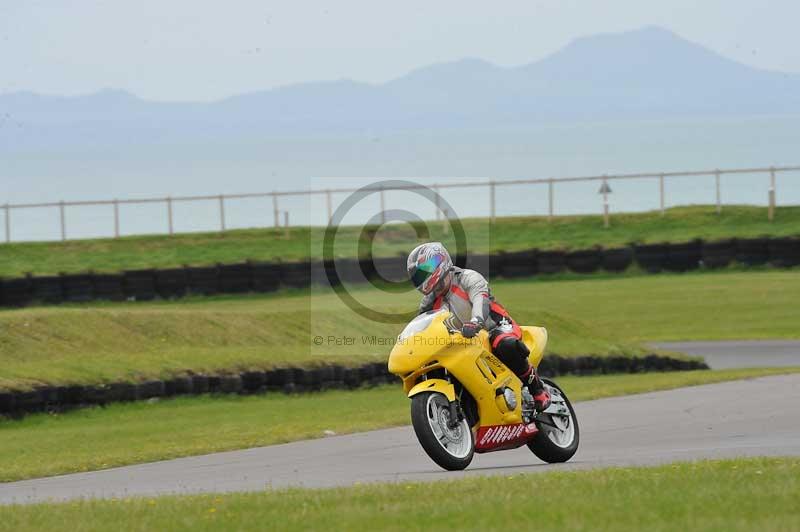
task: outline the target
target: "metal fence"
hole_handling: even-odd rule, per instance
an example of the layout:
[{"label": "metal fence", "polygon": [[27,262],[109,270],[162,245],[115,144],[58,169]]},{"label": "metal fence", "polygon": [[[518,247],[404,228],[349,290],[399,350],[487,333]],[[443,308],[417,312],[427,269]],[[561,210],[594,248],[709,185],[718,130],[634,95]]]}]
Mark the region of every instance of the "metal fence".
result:
[{"label": "metal fence", "polygon": [[[616,180],[659,180],[659,202],[662,215],[665,210],[665,180],[678,177],[714,177],[716,189],[716,210],[721,213],[721,176],[735,174],[762,174],[769,177],[767,217],[770,221],[774,218],[776,201],[776,173],[800,171],[800,166],[767,167],[624,174],[607,174],[591,176],[555,178],[516,179],[504,180],[490,179],[403,187],[378,185],[366,189],[379,193],[381,216],[385,210],[385,192],[393,190],[411,190],[415,188],[429,187],[437,191],[452,188],[487,188],[490,218],[494,220],[497,215],[496,188],[525,185],[546,184],[548,188],[548,216],[551,220],[555,213],[554,193],[558,184],[580,182],[601,182],[599,193],[603,199],[602,210],[605,227],[610,224],[608,195],[611,191],[608,182]],[[113,211],[113,237],[120,237],[120,205],[163,204],[167,233],[175,234],[174,226],[173,205],[179,202],[216,201],[218,205],[218,231],[226,232],[226,201],[250,198],[271,198],[274,227],[289,226],[289,212],[280,210],[280,197],[324,195],[328,219],[333,216],[333,195],[354,193],[358,188],[327,188],[325,189],[280,191],[254,193],[161,197],[134,199],[122,199],[9,204],[0,206],[4,211],[5,243],[12,242],[13,211],[25,209],[57,209],[61,240],[68,240],[66,212],[67,207],[109,206]],[[437,206],[436,213],[437,220],[449,215]]]}]

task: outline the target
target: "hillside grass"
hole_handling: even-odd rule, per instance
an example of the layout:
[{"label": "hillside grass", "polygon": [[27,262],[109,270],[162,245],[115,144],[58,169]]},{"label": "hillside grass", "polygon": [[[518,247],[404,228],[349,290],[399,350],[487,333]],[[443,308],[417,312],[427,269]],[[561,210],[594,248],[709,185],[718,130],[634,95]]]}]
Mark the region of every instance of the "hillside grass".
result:
[{"label": "hillside grass", "polygon": [[[797,530],[800,526],[800,458],[743,458],[731,460],[702,461],[636,468],[620,467],[581,471],[562,471],[542,473],[481,476],[426,483],[412,482],[374,484],[332,489],[293,489],[256,492],[95,500],[0,507],[0,521],[14,531],[55,530],[67,523],[75,531],[137,530],[299,530],[503,530],[532,529],[544,531],[634,531],[717,530],[750,532],[754,530]],[[533,504],[537,493],[547,493],[546,500]]]},{"label": "hillside grass", "polygon": [[[113,272],[128,269],[155,268],[240,262],[248,259],[266,261],[277,259],[288,261],[318,257],[324,227],[293,227],[285,230],[272,228],[228,231],[224,233],[195,233],[54,242],[15,243],[0,245],[0,277],[17,277],[29,272],[38,275],[88,271]],[[765,208],[746,206],[725,206],[720,216],[711,205],[669,208],[664,216],[657,212],[613,214],[611,227],[604,230],[601,216],[557,216],[551,221],[542,216],[498,218],[493,225],[486,219],[463,219],[471,253],[485,253],[535,248],[546,249],[580,249],[598,245],[610,247],[636,242],[688,241],[695,238],[716,239],[735,237],[800,235],[800,207],[777,207],[775,222],[768,222]],[[372,249],[374,256],[394,256],[406,254],[419,240],[410,226],[393,224],[377,230]],[[359,242],[365,241],[370,231],[362,234],[361,227],[341,227],[337,240],[336,255],[354,258],[358,253]],[[454,248],[452,232],[445,232],[443,223],[429,222],[425,240],[440,240]]]},{"label": "hillside grass", "polygon": [[[19,420],[0,420],[0,482],[75,472],[96,470],[125,465],[324,437],[325,430],[341,434],[405,425],[409,424],[409,402],[399,384],[352,391],[334,391],[290,396],[279,394],[251,396],[214,396],[186,397],[160,401],[127,403],[77,410],[61,414],[34,414]],[[800,372],[799,368],[743,369],[578,377],[566,376],[556,379],[574,402],[739,379]]]},{"label": "hillside grass", "polygon": [[[206,373],[334,363],[350,365],[371,361],[385,361],[392,346],[372,342],[373,336],[391,343],[403,325],[375,323],[350,311],[335,295],[321,290],[288,294],[186,299],[174,302],[103,304],[34,308],[0,311],[0,389],[25,389],[38,384],[98,384],[122,380],[137,381],[181,375],[187,372]],[[503,281],[494,283],[494,293],[520,323],[547,326],[549,334],[548,352],[564,355],[641,355],[653,351],[641,345],[643,341],[800,338],[796,313],[800,292],[800,271],[768,271],[744,273],[699,273],[583,280],[541,280]],[[384,311],[407,311],[417,306],[417,293],[388,294],[374,287],[358,287],[352,294],[367,306]],[[320,346],[313,342],[317,335],[325,339]],[[351,338],[352,346],[337,340]]]},{"label": "hillside grass", "polygon": [[621,278],[587,279],[548,282],[536,278],[522,288],[514,282],[501,281],[493,283],[505,306],[517,314],[521,322],[547,322],[538,318],[544,312],[551,312],[564,318],[591,324],[594,329],[610,332],[628,342],[699,340],[800,339],[800,328],[797,323],[797,303],[800,299],[800,269],[786,271],[730,272],[702,272]]}]

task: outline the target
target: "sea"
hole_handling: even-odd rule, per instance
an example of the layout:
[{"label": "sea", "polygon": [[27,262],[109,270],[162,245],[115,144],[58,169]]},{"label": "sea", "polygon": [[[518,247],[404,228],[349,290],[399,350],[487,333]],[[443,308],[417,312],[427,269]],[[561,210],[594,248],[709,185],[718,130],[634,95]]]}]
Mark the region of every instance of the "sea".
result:
[{"label": "sea", "polygon": [[[394,179],[423,185],[448,184],[459,186],[440,189],[439,208],[452,217],[485,217],[491,213],[492,195],[488,186],[466,186],[470,183],[495,181],[494,208],[495,216],[548,215],[550,198],[547,184],[503,185],[505,181],[609,175],[607,199],[610,213],[657,210],[661,204],[659,179],[614,180],[613,175],[800,165],[800,115],[736,117],[682,117],[668,120],[581,123],[484,129],[384,132],[229,138],[219,141],[122,146],[4,153],[0,159],[0,204],[140,199],[246,193],[306,191],[376,186]],[[275,224],[326,225],[332,212],[341,215],[341,223],[359,224],[384,220],[436,218],[437,206],[433,197],[410,192],[390,191],[354,197],[348,192],[335,192],[327,194],[278,196],[276,216],[272,197],[224,200],[224,228],[270,227]],[[62,239],[60,208],[11,209],[7,227],[11,242]],[[65,206],[63,235],[68,239],[107,237],[115,234],[114,209],[110,206]],[[554,215],[602,213],[603,201],[599,181],[556,182],[553,189]],[[167,201],[143,204],[122,204],[117,212],[120,235],[167,233],[170,228]],[[221,229],[220,202],[217,198],[196,202],[172,201],[172,228],[174,232],[213,231]],[[666,178],[664,189],[665,206],[714,204],[718,198],[714,175]],[[720,200],[722,204],[768,205],[769,173],[721,175]],[[800,205],[800,171],[777,173],[776,196],[778,205]],[[0,242],[4,241],[5,211],[0,207]]]}]

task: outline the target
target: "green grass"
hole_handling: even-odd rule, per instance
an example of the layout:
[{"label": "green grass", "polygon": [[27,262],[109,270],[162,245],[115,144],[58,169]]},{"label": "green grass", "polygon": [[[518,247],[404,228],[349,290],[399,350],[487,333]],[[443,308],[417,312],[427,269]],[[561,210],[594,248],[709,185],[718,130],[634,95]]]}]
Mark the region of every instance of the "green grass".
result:
[{"label": "green grass", "polygon": [[678,274],[621,278],[592,279],[552,282],[534,280],[526,284],[499,282],[494,285],[504,304],[523,321],[547,322],[538,318],[544,310],[564,318],[590,324],[593,328],[610,332],[628,342],[651,341],[694,340],[800,339],[800,328],[797,323],[797,303],[800,299],[800,270],[788,271],[774,271]]},{"label": "green grass", "polygon": [[[138,530],[397,530],[475,530],[634,531],[717,530],[721,531],[788,530],[800,529],[800,458],[757,458],[684,463],[644,468],[612,468],[583,471],[564,471],[535,474],[515,474],[512,469],[507,476],[477,477],[427,483],[374,484],[344,488],[319,490],[297,489],[243,493],[85,501],[0,507],[0,521],[12,531],[55,530],[67,523],[72,531]],[[547,494],[539,501],[535,494]]]},{"label": "green grass", "polygon": [[[177,302],[102,304],[35,308],[0,311],[0,389],[23,389],[37,384],[98,383],[179,375],[188,371],[213,372],[328,362],[351,363],[386,359],[390,347],[365,343],[361,336],[373,335],[392,340],[402,326],[374,323],[351,312],[332,293],[317,292],[280,295],[189,299]],[[770,271],[743,273],[665,275],[583,280],[494,282],[494,292],[520,323],[545,325],[550,333],[549,352],[561,354],[640,355],[649,351],[640,344],[645,340],[797,338],[796,309],[800,294],[800,271]],[[388,294],[378,289],[361,287],[355,295],[368,306],[384,310],[407,310],[415,307],[417,294]],[[354,345],[313,345],[314,335],[354,338]]]},{"label": "green grass", "polygon": [[[103,271],[120,271],[126,269],[175,267],[185,264],[196,265],[239,262],[245,260],[294,260],[317,256],[324,228],[297,227],[287,231],[272,229],[233,230],[225,233],[197,233],[168,236],[149,236],[39,243],[18,243],[0,246],[0,276],[14,277],[29,272],[39,275],[62,272]],[[659,212],[613,214],[611,227],[604,230],[600,216],[559,216],[549,223],[546,217],[517,217],[501,218],[491,225],[487,219],[464,219],[470,251],[480,253],[533,248],[550,249],[554,248],[577,249],[598,245],[617,246],[632,242],[686,241],[695,238],[713,239],[767,235],[800,235],[800,207],[778,207],[774,223],[767,222],[766,209],[746,206],[726,206],[720,216],[711,205],[670,208],[662,218]],[[373,249],[374,256],[393,256],[406,253],[418,241],[412,228],[402,225],[389,225],[377,231]],[[367,238],[358,227],[342,227],[335,252],[341,256],[357,256],[359,239]],[[452,234],[444,233],[442,223],[430,223],[427,238],[452,244]]]},{"label": "green grass", "polygon": [[[122,404],[78,410],[63,414],[36,414],[17,420],[0,421],[0,481],[5,481],[106,468],[116,466],[321,437],[326,429],[340,434],[403,425],[409,423],[409,403],[399,384],[355,391],[332,391],[316,394],[292,396],[283,395],[198,397]],[[700,371],[631,375],[610,375],[587,377],[562,377],[557,380],[573,401],[578,401],[752,377],[799,372],[799,367],[744,370]],[[314,411],[314,416],[297,414]]]},{"label": "green grass", "polygon": [[[333,294],[318,294],[313,296],[276,298],[262,297],[169,303],[106,305],[86,307],[36,308],[0,312],[0,363],[4,366],[0,378],[0,389],[24,389],[37,384],[102,383],[124,380],[138,381],[156,377],[161,378],[188,372],[213,373],[293,365],[312,365],[324,362],[349,364],[386,360],[391,346],[369,344],[372,334],[391,342],[400,331],[403,325],[375,323],[350,311]],[[542,314],[537,317],[548,326],[553,339],[552,348],[565,355],[594,353],[604,354],[642,355],[646,349],[622,340],[611,331],[600,330],[583,323],[550,314]],[[414,309],[414,296],[393,296],[374,290],[362,292],[372,306],[385,310],[401,310],[404,303]],[[353,345],[336,345],[327,338],[353,338]],[[315,345],[312,340],[317,334],[326,339],[324,345]]]}]

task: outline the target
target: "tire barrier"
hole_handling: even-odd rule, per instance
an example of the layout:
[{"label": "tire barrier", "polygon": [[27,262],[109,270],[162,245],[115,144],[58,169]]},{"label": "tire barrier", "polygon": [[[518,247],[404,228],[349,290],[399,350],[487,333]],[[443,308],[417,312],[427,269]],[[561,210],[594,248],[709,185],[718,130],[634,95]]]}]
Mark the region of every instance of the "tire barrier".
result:
[{"label": "tire barrier", "polygon": [[538,273],[539,267],[536,249],[524,251],[507,253],[500,253],[498,259],[498,270],[490,272],[496,276],[500,276],[504,278],[528,277]]},{"label": "tire barrier", "polygon": [[88,273],[83,275],[62,275],[62,287],[65,300],[69,302],[84,302],[94,300],[92,276]]},{"label": "tire barrier", "polygon": [[155,277],[155,270],[134,270],[123,272],[123,288],[125,296],[129,299],[137,301],[148,301],[156,298]]},{"label": "tire barrier", "polygon": [[[496,277],[501,276],[502,267],[503,267],[507,253],[502,251],[494,255],[482,254],[476,254],[458,255],[453,257],[454,265],[461,268],[471,269],[477,271],[486,277]],[[403,262],[405,265],[405,257],[403,257]]]},{"label": "tire barrier", "polygon": [[479,272],[486,277],[496,277],[501,268],[500,255],[476,254],[471,254],[466,257],[465,263],[465,267]]},{"label": "tire barrier", "polygon": [[0,412],[6,413],[10,413],[16,411],[16,394],[9,392],[0,393]]},{"label": "tire barrier", "polygon": [[312,264],[312,284],[325,286],[338,279],[342,283],[360,283],[377,277],[381,277],[391,281],[396,275],[398,259],[394,258],[376,259],[374,265],[370,260],[342,259]]},{"label": "tire barrier", "polygon": [[[358,267],[361,272],[362,276],[367,279],[374,279],[378,272],[375,269],[375,263],[372,259],[372,257],[367,257],[365,258],[358,259]],[[361,279],[358,275],[355,282]]]},{"label": "tire barrier", "polygon": [[756,266],[763,265],[769,262],[770,258],[770,246],[769,248],[770,239],[766,238],[756,238],[752,239],[739,239],[737,243],[737,250],[736,261],[747,266]]},{"label": "tire barrier", "polygon": [[139,399],[147,399],[161,397],[165,395],[165,382],[156,380],[136,384],[136,397]]},{"label": "tire barrier", "polygon": [[190,377],[178,377],[173,379],[172,379],[165,382],[164,395],[170,397],[176,395],[192,395],[194,390],[193,381]]},{"label": "tire barrier", "polygon": [[[373,260],[367,259],[362,259],[359,263],[362,269],[362,275],[369,274],[376,278],[391,282],[398,282],[409,279],[406,267],[406,257],[400,256],[395,257],[375,258]],[[337,261],[337,273],[339,266],[339,261]],[[343,276],[341,280],[345,280]]]},{"label": "tire barrier", "polygon": [[173,269],[156,270],[155,275],[155,289],[158,295],[163,299],[179,298],[185,296],[188,291],[188,277],[185,268],[175,268]]},{"label": "tire barrier", "polygon": [[540,251],[537,255],[537,264],[538,272],[542,274],[551,274],[560,273],[564,271],[566,267],[566,255],[564,251]]},{"label": "tire barrier", "polygon": [[601,266],[603,262],[603,254],[601,248],[594,248],[596,249],[581,250],[568,253],[566,257],[566,263],[569,270],[578,273],[586,274],[596,272]]},{"label": "tire barrier", "polygon": [[[83,302],[91,300],[124,300],[147,301],[158,297],[164,299],[178,298],[187,295],[212,295],[224,293],[271,292],[283,287],[307,288],[313,284],[328,285],[330,278],[353,284],[381,278],[394,282],[406,279],[405,257],[398,256],[369,259],[337,259],[335,263],[309,262],[286,263],[249,262],[211,266],[126,271],[121,274],[98,274],[94,273],[0,279],[0,307],[19,307],[34,302],[57,304],[63,302]],[[635,261],[645,272],[656,273],[662,271],[683,272],[700,268],[717,269],[737,264],[749,267],[768,264],[774,267],[787,268],[800,265],[800,237],[763,238],[731,239],[706,242],[697,239],[689,242],[639,245],[608,249],[596,248],[569,251],[533,250],[455,257],[455,263],[478,271],[490,277],[518,278],[569,271],[586,275],[602,269],[613,273],[625,272]],[[329,275],[334,267],[336,275]]]},{"label": "tire barrier", "polygon": [[31,285],[31,297],[35,300],[47,303],[60,303],[65,300],[61,277],[53,276],[45,276],[43,277],[29,277]]},{"label": "tire barrier", "polygon": [[186,267],[188,287],[191,294],[198,295],[214,295],[220,292],[219,275],[218,269],[215,265],[208,267]]},{"label": "tire barrier", "polygon": [[[310,264],[310,277],[309,284],[312,286],[330,286],[332,281],[336,281],[335,277],[328,278],[330,274],[336,271],[333,261],[315,261]],[[348,268],[348,274],[352,274],[352,272],[356,270],[352,269],[352,263],[356,264],[355,268],[357,268],[357,261],[347,261],[349,262],[348,266],[344,267]],[[342,282],[340,278],[338,282]]]},{"label": "tire barrier", "polygon": [[252,281],[252,268],[250,263],[240,263],[238,264],[218,265],[220,281],[220,292],[225,293],[244,293],[252,291],[253,284]]},{"label": "tire barrier", "polygon": [[259,292],[268,292],[277,291],[280,286],[280,269],[278,265],[271,263],[252,263],[253,287],[254,291]]},{"label": "tire barrier", "polygon": [[291,288],[309,288],[311,280],[311,272],[312,266],[310,262],[301,262],[297,263],[286,263],[280,264],[279,275],[280,281],[282,285]]},{"label": "tire barrier", "polygon": [[92,274],[93,292],[94,298],[100,300],[120,301],[125,299],[123,288],[123,276],[116,274]]},{"label": "tire barrier", "polygon": [[635,259],[641,268],[650,273],[657,273],[664,269],[668,261],[668,244],[653,244],[649,245],[634,245],[634,251]]},{"label": "tire barrier", "polygon": [[[76,407],[172,397],[208,394],[257,394],[271,392],[293,393],[312,392],[333,389],[351,389],[388,383],[398,383],[397,377],[389,373],[385,362],[375,362],[356,367],[333,365],[310,368],[279,368],[268,370],[250,370],[243,372],[209,376],[203,375],[181,376],[162,381],[154,380],[138,383],[121,382],[91,386],[78,385],[43,387],[25,391],[0,392],[0,415],[15,416],[27,413],[64,410]],[[591,356],[566,357],[548,354],[542,361],[539,370],[545,376],[681,371],[709,369],[704,362],[694,359],[681,359],[653,354],[641,357],[608,356]]]},{"label": "tire barrier", "polygon": [[249,371],[241,374],[242,391],[253,393],[265,390],[267,382],[267,374],[263,371]]},{"label": "tire barrier", "polygon": [[708,242],[703,245],[702,250],[702,260],[704,266],[713,269],[728,267],[735,258],[737,254],[736,239],[731,239],[713,242]]},{"label": "tire barrier", "polygon": [[664,269],[675,272],[683,272],[696,269],[700,267],[703,250],[703,244],[698,239],[687,243],[678,243],[669,245],[667,251],[667,258],[664,265]]},{"label": "tire barrier", "polygon": [[633,252],[632,248],[613,248],[611,249],[605,249],[601,251],[602,259],[602,268],[607,271],[615,273],[620,273],[628,269],[628,268],[633,262]]},{"label": "tire barrier", "polygon": [[0,285],[0,303],[5,306],[23,306],[32,300],[31,285],[30,278],[4,279]]},{"label": "tire barrier", "polygon": [[709,369],[704,362],[693,359],[681,359],[659,355],[652,354],[642,357],[634,357],[614,356],[604,357],[592,356],[562,357],[555,355],[546,356],[539,367],[540,373],[545,376],[555,377],[561,375],[587,375],[621,373],[632,373],[682,371]]},{"label": "tire barrier", "polygon": [[240,393],[242,390],[242,379],[240,375],[226,375],[219,377],[219,384],[217,388],[218,392],[221,393],[231,394],[232,393]]},{"label": "tire barrier", "polygon": [[768,246],[770,258],[770,263],[775,266],[783,268],[797,266],[800,262],[800,239],[784,238],[770,239]]},{"label": "tire barrier", "polygon": [[195,394],[203,394],[208,393],[210,389],[209,378],[204,375],[194,375],[191,377],[192,385],[192,392]]}]

